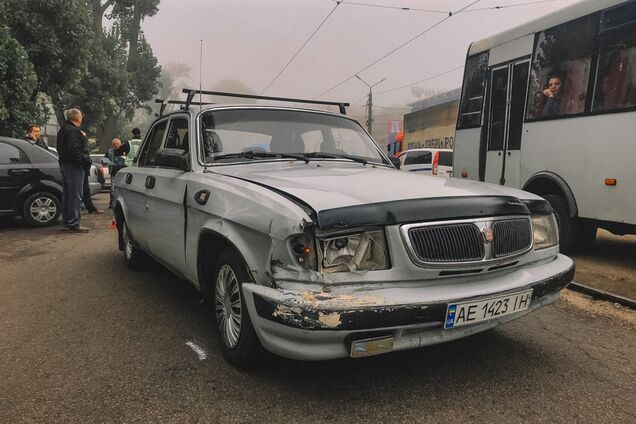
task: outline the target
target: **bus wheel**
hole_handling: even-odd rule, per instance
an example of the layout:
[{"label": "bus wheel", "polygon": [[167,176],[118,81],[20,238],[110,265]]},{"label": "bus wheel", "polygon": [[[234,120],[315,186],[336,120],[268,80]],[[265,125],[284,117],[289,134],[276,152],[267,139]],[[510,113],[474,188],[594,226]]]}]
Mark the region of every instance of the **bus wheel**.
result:
[{"label": "bus wheel", "polygon": [[595,240],[597,232],[597,226],[591,223],[583,221],[584,222],[579,222],[579,239],[581,248],[586,248],[591,247]]},{"label": "bus wheel", "polygon": [[564,253],[568,253],[572,252],[576,249],[579,235],[577,230],[579,226],[577,220],[569,216],[569,209],[566,201],[564,197],[559,195],[548,194],[543,196],[551,205],[555,212],[559,228],[560,251]]}]

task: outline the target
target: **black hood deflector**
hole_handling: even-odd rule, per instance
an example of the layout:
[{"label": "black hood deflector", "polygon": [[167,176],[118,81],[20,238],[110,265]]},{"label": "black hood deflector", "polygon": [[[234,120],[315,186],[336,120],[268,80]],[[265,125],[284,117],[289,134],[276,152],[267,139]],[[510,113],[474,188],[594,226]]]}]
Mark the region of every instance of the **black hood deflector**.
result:
[{"label": "black hood deflector", "polygon": [[530,211],[527,205],[516,197],[502,196],[464,196],[460,197],[446,197],[402,200],[344,207],[318,211],[319,228],[324,229],[346,228],[407,223],[476,218],[491,216],[518,215],[530,215]]}]

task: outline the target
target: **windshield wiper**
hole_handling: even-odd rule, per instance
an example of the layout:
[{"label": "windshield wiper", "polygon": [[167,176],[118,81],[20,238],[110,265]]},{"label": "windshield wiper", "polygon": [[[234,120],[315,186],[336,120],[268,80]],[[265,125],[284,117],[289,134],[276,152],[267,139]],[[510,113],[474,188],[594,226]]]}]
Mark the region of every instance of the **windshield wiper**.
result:
[{"label": "windshield wiper", "polygon": [[318,152],[306,153],[304,157],[313,158],[318,158],[341,159],[346,159],[357,162],[361,163],[365,165],[369,162],[362,158],[357,157],[343,154],[335,154]]},{"label": "windshield wiper", "polygon": [[284,153],[267,152],[263,151],[255,150],[249,150],[244,152],[225,154],[213,157],[214,161],[222,159],[237,158],[255,159],[266,158],[287,158],[304,161],[305,163],[309,163],[309,160],[304,155],[300,155]]}]

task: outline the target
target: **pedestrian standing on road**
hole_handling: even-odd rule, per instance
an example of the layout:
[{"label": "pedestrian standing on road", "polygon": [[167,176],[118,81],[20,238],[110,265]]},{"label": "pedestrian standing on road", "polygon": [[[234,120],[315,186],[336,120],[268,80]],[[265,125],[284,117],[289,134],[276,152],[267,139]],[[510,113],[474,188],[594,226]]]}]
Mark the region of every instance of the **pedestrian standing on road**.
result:
[{"label": "pedestrian standing on road", "polygon": [[[88,163],[84,169],[85,173],[83,183],[83,193],[82,200],[89,214],[101,214],[105,211],[97,209],[92,200],[89,183],[89,178],[90,172],[92,168],[92,163]],[[83,131],[81,131],[83,136],[86,137],[86,133]]]},{"label": "pedestrian standing on road", "polygon": [[90,155],[87,148],[87,141],[80,129],[83,118],[80,109],[72,108],[65,113],[67,119],[59,131],[57,137],[57,146],[60,168],[63,179],[63,196],[62,207],[63,229],[72,232],[88,232],[89,228],[80,226],[80,214],[85,170],[91,163]]},{"label": "pedestrian standing on road", "polygon": [[135,158],[141,146],[142,141],[141,138],[141,134],[140,129],[136,127],[132,129],[132,138],[128,142],[129,146],[129,150],[126,155],[125,162],[125,166],[132,166]]},{"label": "pedestrian standing on road", "polygon": [[125,167],[125,159],[121,150],[121,146],[122,144],[120,138],[116,138],[112,140],[112,146],[107,152],[107,153],[103,156],[111,162],[108,165],[111,182],[109,208],[113,208],[114,190],[114,185],[115,177],[117,173],[121,168]]},{"label": "pedestrian standing on road", "polygon": [[41,138],[41,131],[39,126],[35,124],[28,124],[27,129],[26,140],[33,144],[34,144],[48,151],[49,149],[47,145]]}]

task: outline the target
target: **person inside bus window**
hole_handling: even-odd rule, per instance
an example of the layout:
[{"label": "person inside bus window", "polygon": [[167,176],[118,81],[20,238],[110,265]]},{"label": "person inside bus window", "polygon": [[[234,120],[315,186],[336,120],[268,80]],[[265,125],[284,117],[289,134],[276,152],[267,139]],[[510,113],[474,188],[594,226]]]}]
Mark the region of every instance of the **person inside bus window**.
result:
[{"label": "person inside bus window", "polygon": [[543,107],[542,116],[554,116],[559,114],[561,101],[561,95],[562,77],[554,75],[549,78],[548,83],[548,87],[542,91],[545,98],[545,102]]}]

